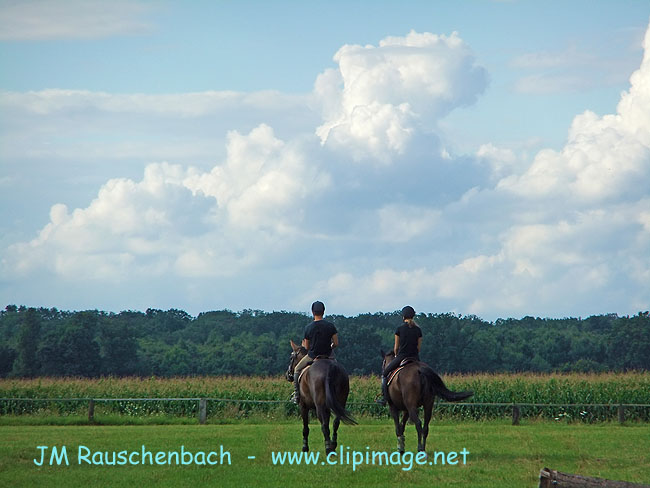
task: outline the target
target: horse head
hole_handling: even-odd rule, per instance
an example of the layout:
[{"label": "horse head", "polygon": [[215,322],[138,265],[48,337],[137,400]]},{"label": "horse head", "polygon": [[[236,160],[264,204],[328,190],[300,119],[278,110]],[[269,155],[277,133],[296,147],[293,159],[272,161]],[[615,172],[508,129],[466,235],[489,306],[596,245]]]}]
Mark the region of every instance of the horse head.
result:
[{"label": "horse head", "polygon": [[393,350],[389,350],[388,352],[384,352],[381,348],[380,352],[382,359],[382,370],[383,372],[385,368],[387,364],[388,364],[395,358],[395,354]]},{"label": "horse head", "polygon": [[294,374],[295,368],[299,361],[307,354],[307,350],[303,346],[295,344],[292,339],[290,341],[292,352],[290,358],[289,364],[287,370],[285,374],[287,381],[293,382],[294,378]]}]

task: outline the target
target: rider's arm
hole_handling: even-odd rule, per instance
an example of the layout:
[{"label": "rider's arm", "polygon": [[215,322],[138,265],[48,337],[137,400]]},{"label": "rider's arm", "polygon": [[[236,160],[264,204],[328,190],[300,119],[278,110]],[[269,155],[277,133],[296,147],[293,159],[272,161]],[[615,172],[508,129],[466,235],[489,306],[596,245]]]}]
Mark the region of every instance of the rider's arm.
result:
[{"label": "rider's arm", "polygon": [[400,339],[399,335],[395,335],[395,340],[393,352],[394,352],[395,356],[397,356],[399,348],[400,340]]},{"label": "rider's arm", "polygon": [[337,347],[338,347],[339,343],[337,334],[334,334],[331,339],[331,348],[333,349]]},{"label": "rider's arm", "polygon": [[422,340],[422,337],[419,337],[418,340],[417,347],[418,353],[420,352]]}]

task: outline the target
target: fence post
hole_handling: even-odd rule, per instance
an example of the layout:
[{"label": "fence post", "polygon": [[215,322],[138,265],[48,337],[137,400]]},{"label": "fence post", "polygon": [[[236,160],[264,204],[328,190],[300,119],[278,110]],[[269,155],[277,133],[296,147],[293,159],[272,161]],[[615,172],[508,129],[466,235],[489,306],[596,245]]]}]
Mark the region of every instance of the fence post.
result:
[{"label": "fence post", "polygon": [[515,404],[513,404],[512,409],[512,425],[519,425],[520,411],[519,406]]},{"label": "fence post", "polygon": [[91,398],[89,401],[88,414],[88,421],[92,423],[93,421],[94,423],[94,408],[95,404],[94,399]]},{"label": "fence post", "polygon": [[623,424],[625,421],[625,407],[621,404],[619,404],[618,409],[618,420],[620,424]]},{"label": "fence post", "polygon": [[205,424],[207,415],[207,402],[205,398],[201,398],[200,400],[199,398],[199,421],[200,425]]}]

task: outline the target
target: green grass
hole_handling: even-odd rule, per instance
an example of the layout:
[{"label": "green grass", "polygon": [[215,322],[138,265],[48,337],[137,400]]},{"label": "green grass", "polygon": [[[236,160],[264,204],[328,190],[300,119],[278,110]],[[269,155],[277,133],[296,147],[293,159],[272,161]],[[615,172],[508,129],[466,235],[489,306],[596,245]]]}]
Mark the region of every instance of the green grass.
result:
[{"label": "green grass", "polygon": [[[472,422],[432,421],[428,449],[430,461],[436,451],[469,451],[467,464],[415,466],[406,472],[399,466],[360,466],[354,472],[351,466],[274,466],[271,461],[271,451],[299,451],[302,444],[301,426],[298,421],[261,421],[219,425],[21,425],[0,426],[0,486],[24,487],[91,486],[143,487],[152,486],[288,487],[294,484],[337,487],[350,486],[369,487],[390,486],[429,487],[435,486],[482,487],[537,487],[540,468],[546,467],[572,473],[640,483],[650,481],[650,425],[636,423],[625,425],[605,422],[593,425],[578,423],[529,422],[515,427],[504,421]],[[218,450],[221,445],[230,453],[232,464],[223,466],[93,466],[77,464],[76,453],[79,445],[85,445],[93,451],[139,451],[144,444],[149,452],[179,450],[181,445],[193,452]],[[393,452],[396,442],[391,421],[364,419],[359,426],[341,426],[339,444],[365,453],[367,445],[372,450]],[[32,460],[41,456],[36,446],[67,446],[71,466],[36,466]],[[319,425],[312,421],[310,441],[312,451],[323,452],[323,443]],[[406,450],[415,450],[416,440],[414,426],[408,425]]]}]

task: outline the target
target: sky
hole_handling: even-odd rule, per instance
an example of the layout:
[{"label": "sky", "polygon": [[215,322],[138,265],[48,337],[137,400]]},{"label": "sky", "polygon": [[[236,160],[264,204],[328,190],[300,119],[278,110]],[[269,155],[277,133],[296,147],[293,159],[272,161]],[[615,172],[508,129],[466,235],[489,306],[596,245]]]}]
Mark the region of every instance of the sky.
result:
[{"label": "sky", "polygon": [[650,7],[647,1],[338,1],[250,1],[0,0],[0,304],[113,311],[178,308],[193,315],[217,309],[308,312],[313,300],[324,300],[329,314],[392,312],[410,303],[418,312],[473,314],[490,321],[510,317],[583,317],[603,313],[633,314],[650,308]]}]

